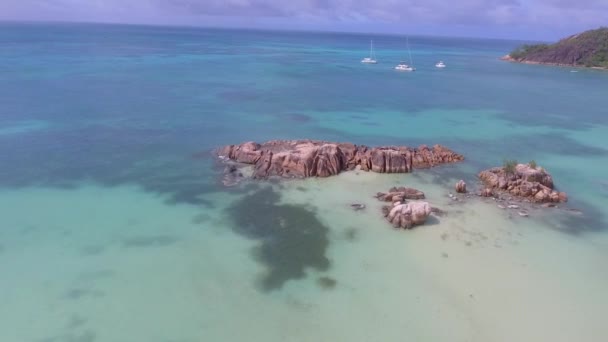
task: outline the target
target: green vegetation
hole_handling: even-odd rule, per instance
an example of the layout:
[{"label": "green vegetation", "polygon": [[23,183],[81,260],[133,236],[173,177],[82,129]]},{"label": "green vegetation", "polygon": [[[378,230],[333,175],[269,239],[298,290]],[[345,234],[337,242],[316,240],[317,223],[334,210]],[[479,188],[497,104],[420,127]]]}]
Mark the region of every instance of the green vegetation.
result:
[{"label": "green vegetation", "polygon": [[537,163],[533,160],[532,160],[528,163],[529,165],[532,169],[536,169],[537,167]]},{"label": "green vegetation", "polygon": [[590,30],[561,40],[554,44],[550,44],[524,45],[511,52],[509,56],[517,61],[539,63],[592,67],[608,68],[608,26],[594,30]]},{"label": "green vegetation", "polygon": [[520,59],[526,58],[526,56],[537,53],[541,53],[546,50],[549,49],[549,45],[545,44],[530,45],[526,44],[526,45],[521,46],[516,49],[509,54],[512,58],[519,60]]},{"label": "green vegetation", "polygon": [[503,163],[503,169],[507,175],[511,175],[515,174],[517,164],[518,164],[517,160],[511,160],[505,159]]}]

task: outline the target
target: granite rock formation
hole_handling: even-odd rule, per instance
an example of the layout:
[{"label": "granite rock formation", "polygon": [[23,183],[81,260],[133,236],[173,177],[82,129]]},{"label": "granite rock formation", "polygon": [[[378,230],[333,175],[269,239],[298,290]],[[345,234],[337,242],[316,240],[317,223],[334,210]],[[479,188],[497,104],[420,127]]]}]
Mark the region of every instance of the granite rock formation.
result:
[{"label": "granite rock formation", "polygon": [[383,173],[406,173],[418,168],[429,168],[437,165],[462,161],[464,157],[439,144],[432,147],[424,145],[417,148],[401,146],[378,147],[372,148],[367,146],[348,143],[340,143],[310,140],[275,140],[260,144],[253,142],[246,142],[239,145],[228,145],[216,151],[217,155],[222,158],[241,163],[254,165],[252,177],[256,179],[262,179],[274,176],[279,176],[289,178],[326,177],[334,175],[347,170],[352,170],[359,166],[362,170]]},{"label": "granite rock formation", "polygon": [[421,191],[416,189],[404,187],[393,187],[386,193],[381,192],[377,193],[376,198],[381,201],[388,202],[404,202],[408,199],[415,200],[425,199],[425,194]]},{"label": "granite rock formation", "polygon": [[385,193],[379,192],[375,197],[379,200],[385,202],[391,202],[391,204],[382,207],[382,211],[385,218],[396,228],[400,228],[409,229],[415,226],[424,224],[430,214],[434,212],[438,214],[443,214],[441,210],[432,208],[428,202],[418,201],[425,198],[425,194],[421,191],[413,188],[403,187],[394,187]]},{"label": "granite rock formation", "polygon": [[464,180],[461,180],[457,182],[455,186],[455,191],[458,193],[465,193],[467,192],[466,183]]},{"label": "granite rock formation", "polygon": [[481,195],[487,197],[493,196],[496,192],[505,192],[517,198],[528,200],[534,203],[552,203],[567,202],[567,195],[563,192],[558,192],[554,190],[554,185],[552,176],[542,168],[533,168],[529,165],[525,164],[517,164],[512,172],[508,172],[504,168],[498,167],[483,171],[478,175],[486,188],[482,191]]},{"label": "granite rock formation", "polygon": [[397,202],[390,206],[384,206],[383,211],[384,215],[389,222],[396,228],[410,229],[415,226],[424,224],[433,210],[428,202],[417,201],[415,202],[401,203]]}]

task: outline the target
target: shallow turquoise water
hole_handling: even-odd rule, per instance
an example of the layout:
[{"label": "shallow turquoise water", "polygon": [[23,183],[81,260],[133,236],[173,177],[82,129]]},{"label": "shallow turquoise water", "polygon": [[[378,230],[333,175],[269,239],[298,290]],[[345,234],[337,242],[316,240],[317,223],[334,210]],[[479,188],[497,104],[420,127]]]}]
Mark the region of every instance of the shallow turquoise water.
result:
[{"label": "shallow turquoise water", "polygon": [[[608,258],[607,205],[608,72],[510,64],[497,60],[520,42],[447,38],[409,37],[417,73],[399,74],[391,69],[406,54],[404,37],[93,25],[48,25],[0,24],[0,243],[0,268],[6,270],[0,288],[0,341],[59,341],[344,340],[402,340],[405,336],[417,341],[573,340],[602,341],[608,334],[599,319],[608,296],[604,293],[608,280],[601,270]],[[466,155],[466,163],[411,175],[363,175],[271,185],[273,190],[255,185],[226,189],[217,181],[222,169],[211,158],[209,150],[224,144],[283,138],[313,138],[371,144],[444,144]],[[346,208],[349,201],[369,201],[370,195],[396,184],[419,185],[437,203],[449,205],[445,196],[456,179],[463,178],[473,185],[479,169],[501,164],[504,159],[534,160],[552,172],[557,185],[571,196],[569,206],[583,210],[583,215],[539,213],[529,220],[510,218],[489,203],[472,201],[435,224],[409,233],[391,231],[372,209],[356,217]],[[361,65],[370,38],[374,39],[379,65]],[[542,325],[566,324],[560,336],[541,329]],[[433,68],[437,59],[447,62],[444,71]],[[323,276],[336,281],[334,288],[318,280]],[[449,268],[441,254],[449,254]]]}]

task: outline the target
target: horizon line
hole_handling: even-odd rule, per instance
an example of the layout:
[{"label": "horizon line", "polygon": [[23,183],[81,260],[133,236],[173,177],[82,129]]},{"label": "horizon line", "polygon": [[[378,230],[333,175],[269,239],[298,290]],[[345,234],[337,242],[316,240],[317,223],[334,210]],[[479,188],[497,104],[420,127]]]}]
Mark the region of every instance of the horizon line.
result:
[{"label": "horizon line", "polygon": [[322,29],[276,28],[265,28],[242,26],[244,27],[228,26],[200,25],[192,24],[167,24],[145,23],[116,22],[98,21],[42,20],[12,20],[0,19],[0,24],[4,23],[23,24],[36,24],[91,25],[126,26],[158,28],[199,29],[228,30],[248,30],[262,32],[308,33],[331,34],[358,35],[369,35],[395,37],[416,37],[439,38],[466,39],[491,40],[521,42],[549,43],[553,41],[533,40],[527,40],[516,38],[493,37],[471,36],[432,35],[428,34],[404,34],[389,32],[374,32],[327,30]]}]

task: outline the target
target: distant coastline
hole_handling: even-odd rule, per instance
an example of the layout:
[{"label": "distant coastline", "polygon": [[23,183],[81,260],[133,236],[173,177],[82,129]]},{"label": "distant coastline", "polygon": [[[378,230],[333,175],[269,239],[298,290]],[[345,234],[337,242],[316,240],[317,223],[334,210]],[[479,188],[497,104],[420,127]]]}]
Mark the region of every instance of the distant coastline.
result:
[{"label": "distant coastline", "polygon": [[608,70],[608,67],[592,66],[588,66],[576,64],[559,63],[528,60],[520,59],[515,59],[508,54],[500,58],[501,60],[513,63],[525,64],[534,65],[542,65],[560,67],[582,68],[587,69],[604,70]]},{"label": "distant coastline", "polygon": [[600,29],[586,31],[563,39],[553,44],[545,44],[523,45],[501,58],[501,60],[518,63],[527,64],[534,64],[554,66],[588,68],[600,70],[608,70],[608,28],[598,28]]}]

